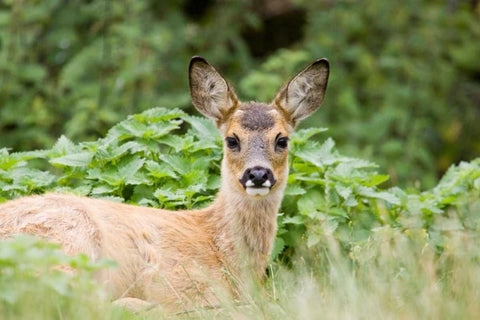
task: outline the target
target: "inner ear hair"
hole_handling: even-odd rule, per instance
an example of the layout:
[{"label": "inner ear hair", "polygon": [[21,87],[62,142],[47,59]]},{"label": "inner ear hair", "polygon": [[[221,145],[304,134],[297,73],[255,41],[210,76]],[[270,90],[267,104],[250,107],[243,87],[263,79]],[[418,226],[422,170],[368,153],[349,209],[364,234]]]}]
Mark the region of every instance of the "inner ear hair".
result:
[{"label": "inner ear hair", "polygon": [[229,114],[230,109],[236,105],[238,101],[234,92],[229,86],[225,79],[202,57],[193,57],[190,62],[189,71],[189,78],[190,90],[192,102],[196,109],[204,115],[214,120],[218,124],[223,120],[226,114]]},{"label": "inner ear hair", "polygon": [[294,77],[277,95],[274,101],[276,105],[284,110],[290,120],[295,125],[301,120],[309,116],[317,110],[319,106],[323,101],[328,81],[329,73],[329,64],[327,59],[318,59]]}]

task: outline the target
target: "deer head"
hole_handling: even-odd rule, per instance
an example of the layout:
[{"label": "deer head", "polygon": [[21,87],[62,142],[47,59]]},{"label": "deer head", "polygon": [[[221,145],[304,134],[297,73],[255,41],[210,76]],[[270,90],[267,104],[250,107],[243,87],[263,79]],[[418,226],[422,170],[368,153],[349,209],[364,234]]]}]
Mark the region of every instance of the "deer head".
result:
[{"label": "deer head", "polygon": [[307,117],[316,111],[323,100],[327,84],[329,72],[329,65],[326,59],[318,59],[298,74],[279,91],[273,102],[269,104],[254,102],[241,103],[231,86],[221,76],[206,60],[200,57],[193,57],[190,62],[189,73],[189,79],[192,102],[199,112],[215,121],[224,141],[224,156],[222,164],[222,189],[253,199],[260,199],[274,195],[282,196],[288,174],[288,163],[287,159],[289,136],[299,121]]}]

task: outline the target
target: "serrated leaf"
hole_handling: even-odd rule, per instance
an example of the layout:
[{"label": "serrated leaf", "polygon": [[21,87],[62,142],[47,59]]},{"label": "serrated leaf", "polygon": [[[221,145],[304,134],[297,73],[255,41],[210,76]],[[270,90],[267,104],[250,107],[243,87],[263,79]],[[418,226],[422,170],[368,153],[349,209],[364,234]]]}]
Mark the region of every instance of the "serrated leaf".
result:
[{"label": "serrated leaf", "polygon": [[289,184],[291,185],[287,185],[287,186],[284,193],[287,196],[301,195],[306,193],[306,190],[303,188],[297,185]]},{"label": "serrated leaf", "polygon": [[128,158],[124,159],[119,165],[118,168],[118,172],[120,176],[125,177],[133,177],[137,172],[143,165],[145,161],[145,159],[137,157],[133,157],[129,159]]},{"label": "serrated leaf", "polygon": [[47,157],[50,151],[51,150],[34,150],[32,151],[16,152],[10,155],[16,159],[24,161],[34,159],[42,159]]},{"label": "serrated leaf", "polygon": [[302,129],[297,131],[292,134],[292,136],[291,140],[292,144],[302,144],[313,136],[319,133],[324,132],[329,130],[326,128],[321,128],[311,127],[313,128]]},{"label": "serrated leaf", "polygon": [[356,189],[356,193],[359,195],[367,197],[372,198],[380,199],[388,202],[392,204],[399,205],[401,204],[400,200],[393,194],[389,192],[385,191],[377,191],[372,188],[368,187],[360,186]]},{"label": "serrated leaf", "polygon": [[286,217],[283,219],[283,223],[286,224],[303,225],[305,222],[305,218],[302,216],[297,215],[297,216],[290,217]]},{"label": "serrated leaf", "polygon": [[348,199],[353,192],[352,188],[350,187],[346,187],[339,184],[336,184],[335,187],[335,189],[342,198],[347,199]]},{"label": "serrated leaf", "polygon": [[358,202],[352,194],[349,198],[344,201],[343,205],[349,207],[354,207],[358,205]]},{"label": "serrated leaf", "polygon": [[192,126],[192,127],[197,133],[199,137],[204,138],[210,140],[215,140],[220,138],[220,136],[218,131],[211,120],[202,117],[190,116],[186,116],[182,118]]},{"label": "serrated leaf", "polygon": [[208,178],[207,184],[206,187],[209,190],[217,190],[220,188],[221,182],[221,177],[218,175],[210,175]]},{"label": "serrated leaf", "polygon": [[274,243],[274,244],[270,257],[273,260],[275,260],[283,250],[285,247],[285,241],[280,237],[276,237]]},{"label": "serrated leaf", "polygon": [[174,201],[177,204],[184,204],[186,199],[186,197],[184,194],[180,194],[176,192],[173,192],[169,190],[159,189],[158,189],[154,192],[154,196],[158,199],[160,203],[165,203],[170,201]]},{"label": "serrated leaf", "polygon": [[104,168],[106,169],[94,168],[89,170],[88,169],[86,178],[92,180],[96,180],[101,181],[110,185],[111,186],[117,187],[123,184],[124,184],[124,178],[118,175],[118,171],[111,167]]},{"label": "serrated leaf", "polygon": [[[334,216],[338,216],[346,218],[348,218],[348,214],[346,210],[344,208],[338,207],[332,207],[334,208],[330,208],[328,212],[330,216],[331,215]],[[338,226],[338,223],[337,224]]]},{"label": "serrated leaf", "polygon": [[177,108],[173,109],[156,107],[158,108],[152,108],[143,112],[142,113],[130,116],[133,119],[140,122],[166,122],[186,116],[185,112]]},{"label": "serrated leaf", "polygon": [[147,160],[145,167],[148,172],[148,174],[157,179],[159,179],[165,177],[169,177],[173,179],[178,179],[179,177],[172,169],[170,166],[164,163],[160,163],[153,161],[149,160],[148,162]]},{"label": "serrated leaf", "polygon": [[29,190],[46,187],[53,183],[56,177],[48,172],[24,167],[25,168],[19,168],[9,172],[9,176],[13,181],[12,187],[26,186]]},{"label": "serrated leaf", "polygon": [[309,141],[295,152],[295,156],[300,158],[313,164],[316,166],[321,167],[326,164],[332,164],[339,160],[332,151],[335,145],[334,141],[330,138],[329,138],[320,146],[316,143]]},{"label": "serrated leaf", "polygon": [[185,136],[185,137],[174,135],[167,135],[169,136],[165,136],[158,140],[160,143],[165,144],[171,147],[176,151],[174,152],[179,152],[185,150],[189,151],[192,147],[194,145],[193,138],[192,136]]},{"label": "serrated leaf", "polygon": [[61,154],[74,153],[80,151],[78,147],[70,140],[65,136],[63,134],[57,141],[51,150],[54,153]]},{"label": "serrated leaf", "polygon": [[106,141],[120,140],[119,141],[131,138],[157,139],[161,137],[166,135],[172,131],[179,128],[181,121],[173,121],[158,123],[145,123],[136,121],[133,119],[128,119],[121,122],[112,128],[108,133]]},{"label": "serrated leaf", "polygon": [[300,214],[305,215],[309,215],[314,212],[315,212],[322,207],[323,207],[324,203],[324,198],[321,193],[316,190],[310,190],[298,200],[297,205]]},{"label": "serrated leaf", "polygon": [[49,161],[50,163],[56,165],[74,167],[85,167],[89,165],[90,164],[93,157],[93,154],[89,152],[81,152],[79,153],[71,153],[64,156],[53,158],[52,157]]},{"label": "serrated leaf", "polygon": [[91,191],[91,193],[95,195],[111,193],[119,189],[109,185],[102,185],[100,186],[94,187]]},{"label": "serrated leaf", "polygon": [[173,170],[174,170],[182,175],[186,174],[190,171],[191,167],[191,164],[189,160],[183,157],[182,157],[175,155],[163,155],[159,158],[173,168]]},{"label": "serrated leaf", "polygon": [[390,177],[391,176],[387,175],[375,174],[377,175],[370,176],[368,180],[364,182],[365,185],[369,187],[377,186],[378,185],[390,179]]}]

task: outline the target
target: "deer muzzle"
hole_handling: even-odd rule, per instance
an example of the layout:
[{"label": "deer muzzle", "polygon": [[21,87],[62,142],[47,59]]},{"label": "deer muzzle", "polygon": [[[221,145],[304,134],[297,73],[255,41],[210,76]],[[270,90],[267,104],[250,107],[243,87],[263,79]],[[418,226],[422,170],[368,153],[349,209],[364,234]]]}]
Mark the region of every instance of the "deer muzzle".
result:
[{"label": "deer muzzle", "polygon": [[254,196],[262,196],[267,195],[275,184],[276,180],[273,173],[271,169],[259,166],[254,166],[256,167],[249,168],[245,171],[242,177],[239,181],[245,189],[248,194]]}]

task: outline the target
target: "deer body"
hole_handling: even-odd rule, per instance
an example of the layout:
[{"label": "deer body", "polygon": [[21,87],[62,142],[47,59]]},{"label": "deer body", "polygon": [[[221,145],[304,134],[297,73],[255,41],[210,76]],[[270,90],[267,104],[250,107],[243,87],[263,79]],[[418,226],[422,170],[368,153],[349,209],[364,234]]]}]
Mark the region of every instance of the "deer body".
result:
[{"label": "deer body", "polygon": [[119,268],[100,272],[98,278],[116,299],[133,298],[158,303],[167,309],[188,309],[201,305],[214,305],[218,303],[218,293],[236,294],[237,290],[233,283],[262,278],[272,248],[276,230],[276,215],[280,206],[288,174],[287,155],[288,137],[298,121],[314,112],[322,101],[328,78],[328,63],[324,59],[316,61],[299,74],[282,89],[271,104],[255,103],[241,103],[225,80],[203,58],[193,57],[190,66],[190,85],[193,104],[204,115],[214,120],[225,141],[222,168],[221,187],[215,201],[205,209],[189,211],[170,211],[116,203],[104,200],[58,194],[20,198],[0,205],[0,239],[19,233],[35,234],[61,244],[67,254],[85,253],[94,260],[106,258],[116,260]]}]

